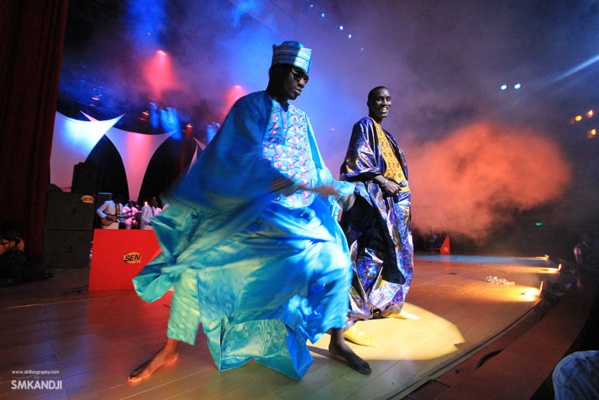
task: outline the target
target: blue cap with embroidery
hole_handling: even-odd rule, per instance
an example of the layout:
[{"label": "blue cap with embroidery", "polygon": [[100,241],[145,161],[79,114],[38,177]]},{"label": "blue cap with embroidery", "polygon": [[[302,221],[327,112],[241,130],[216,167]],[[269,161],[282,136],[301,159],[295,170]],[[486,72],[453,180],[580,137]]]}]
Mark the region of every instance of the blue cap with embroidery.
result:
[{"label": "blue cap with embroidery", "polygon": [[280,64],[288,64],[293,65],[302,69],[307,73],[310,71],[312,49],[305,48],[302,44],[296,41],[286,41],[278,46],[273,44],[273,56],[271,65]]}]

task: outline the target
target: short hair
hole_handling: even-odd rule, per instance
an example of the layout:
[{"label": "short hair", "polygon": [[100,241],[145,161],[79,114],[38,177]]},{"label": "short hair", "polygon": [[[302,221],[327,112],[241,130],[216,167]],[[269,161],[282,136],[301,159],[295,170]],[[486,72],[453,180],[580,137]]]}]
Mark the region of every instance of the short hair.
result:
[{"label": "short hair", "polygon": [[371,101],[373,97],[375,92],[381,89],[387,89],[388,91],[388,88],[384,86],[378,86],[374,88],[369,91],[367,101],[369,102]]}]

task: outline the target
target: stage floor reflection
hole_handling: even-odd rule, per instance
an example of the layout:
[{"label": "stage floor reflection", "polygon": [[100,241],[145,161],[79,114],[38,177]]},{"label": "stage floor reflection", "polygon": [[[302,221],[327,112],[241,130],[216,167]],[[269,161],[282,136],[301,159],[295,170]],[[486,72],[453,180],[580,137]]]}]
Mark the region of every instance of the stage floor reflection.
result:
[{"label": "stage floor reflection", "polygon": [[[154,354],[164,342],[171,295],[150,304],[143,302],[131,291],[86,292],[86,271],[57,270],[53,279],[24,285],[0,288],[0,345],[3,350],[0,362],[0,397],[11,398],[118,399],[124,398],[157,399],[376,399],[401,398],[454,367],[507,332],[538,305],[541,281],[556,281],[559,265],[545,258],[511,258],[418,254],[416,258],[414,279],[405,307],[407,312],[420,316],[419,320],[381,319],[358,323],[358,327],[378,342],[378,348],[349,345],[371,365],[373,373],[365,377],[327,356],[328,336],[310,346],[315,362],[303,380],[298,382],[256,363],[222,373],[217,371],[208,352],[204,335],[199,333],[195,346],[182,345],[179,362],[160,370],[148,380],[134,385],[126,383],[130,370]],[[14,390],[15,371],[56,371],[61,382],[61,389]]]}]

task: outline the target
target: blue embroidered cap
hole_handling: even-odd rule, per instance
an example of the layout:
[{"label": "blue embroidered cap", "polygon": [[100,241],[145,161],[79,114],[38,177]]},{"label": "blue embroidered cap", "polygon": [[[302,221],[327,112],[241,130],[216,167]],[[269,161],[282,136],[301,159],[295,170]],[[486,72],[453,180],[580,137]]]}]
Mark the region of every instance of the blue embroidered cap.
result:
[{"label": "blue embroidered cap", "polygon": [[305,48],[302,44],[296,41],[286,41],[278,46],[273,44],[273,56],[271,66],[277,64],[290,64],[302,69],[308,74],[311,63],[311,59],[312,49]]}]

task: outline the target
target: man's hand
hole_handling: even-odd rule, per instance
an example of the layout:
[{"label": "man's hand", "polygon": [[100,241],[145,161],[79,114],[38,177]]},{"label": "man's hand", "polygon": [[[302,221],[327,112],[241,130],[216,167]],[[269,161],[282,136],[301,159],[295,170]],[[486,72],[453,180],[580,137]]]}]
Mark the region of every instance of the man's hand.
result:
[{"label": "man's hand", "polygon": [[338,191],[334,186],[330,185],[321,185],[323,186],[318,186],[312,189],[306,189],[312,191],[320,195],[327,196],[338,196],[340,195]]},{"label": "man's hand", "polygon": [[291,183],[290,179],[284,178],[277,178],[277,179],[273,181],[270,187],[271,192],[272,191],[281,191]]},{"label": "man's hand", "polygon": [[387,180],[385,184],[382,188],[384,193],[390,196],[393,196],[400,192],[401,186],[393,180],[389,179],[390,180]]}]

